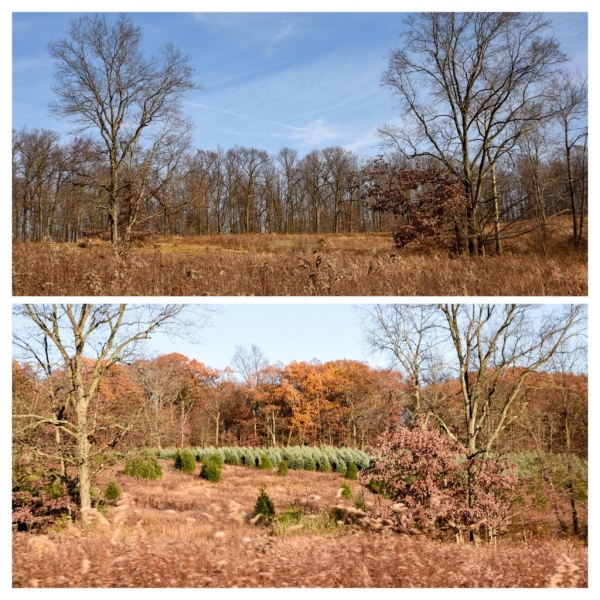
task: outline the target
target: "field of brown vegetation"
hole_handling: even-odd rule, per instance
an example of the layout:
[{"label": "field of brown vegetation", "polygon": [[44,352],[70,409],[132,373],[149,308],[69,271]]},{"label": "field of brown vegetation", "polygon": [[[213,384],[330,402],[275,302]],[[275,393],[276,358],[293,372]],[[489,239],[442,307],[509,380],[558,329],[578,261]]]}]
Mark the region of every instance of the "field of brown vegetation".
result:
[{"label": "field of brown vegetation", "polygon": [[234,296],[238,295],[275,296],[444,296],[448,295],[587,296],[587,251],[574,250],[568,236],[568,229],[561,227],[549,232],[544,246],[533,233],[504,243],[504,255],[473,258],[466,256],[449,257],[447,252],[429,247],[394,250],[391,234],[346,234],[298,235],[256,234],[162,238],[127,249],[114,249],[106,242],[95,240],[61,244],[50,242],[13,244],[13,295],[18,296],[54,295],[105,295]]},{"label": "field of brown vegetation", "polygon": [[[564,540],[514,535],[503,538],[494,546],[432,541],[419,536],[401,536],[373,521],[367,528],[348,522],[342,525],[331,516],[332,507],[343,504],[351,510],[356,500],[364,501],[367,508],[385,500],[368,492],[356,482],[350,482],[355,500],[340,499],[340,485],[345,481],[340,474],[299,471],[291,471],[284,477],[256,469],[225,465],[221,483],[211,483],[191,475],[173,469],[172,462],[163,461],[164,476],[156,482],[143,482],[123,474],[120,464],[101,474],[98,485],[114,479],[123,491],[120,499],[103,514],[92,509],[89,515],[92,525],[83,530],[71,525],[41,535],[13,532],[13,587],[586,587],[588,579],[587,548]],[[260,488],[264,484],[279,516],[270,526],[250,519]]]}]

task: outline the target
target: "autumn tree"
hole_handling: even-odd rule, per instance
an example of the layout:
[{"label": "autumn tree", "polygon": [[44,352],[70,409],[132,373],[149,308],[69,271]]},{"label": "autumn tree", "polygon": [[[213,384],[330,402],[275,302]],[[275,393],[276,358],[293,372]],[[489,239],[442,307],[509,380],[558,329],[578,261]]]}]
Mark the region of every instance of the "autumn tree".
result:
[{"label": "autumn tree", "polygon": [[423,168],[397,168],[380,157],[372,166],[367,178],[368,182],[366,193],[375,199],[373,206],[375,211],[392,213],[396,218],[398,223],[394,237],[396,247],[403,248],[411,244],[420,244],[435,242],[456,252],[461,252],[463,233],[465,229],[467,200],[462,187],[453,175],[434,166]]},{"label": "autumn tree", "polygon": [[467,246],[470,254],[481,254],[485,233],[482,227],[486,199],[483,194],[484,186],[499,159],[513,151],[520,137],[554,114],[554,109],[550,101],[551,81],[566,58],[553,38],[545,34],[551,23],[539,13],[477,13],[411,13],[405,20],[402,48],[391,51],[382,81],[397,99],[402,118],[402,126],[384,125],[379,131],[384,143],[395,148],[409,158],[432,157],[461,182],[467,198]]},{"label": "autumn tree", "polygon": [[34,413],[18,414],[16,418],[35,421],[38,426],[51,425],[73,441],[73,453],[62,457],[75,469],[81,509],[89,508],[91,503],[90,492],[92,476],[92,447],[95,442],[94,422],[90,413],[90,406],[105,375],[115,365],[129,360],[134,354],[139,343],[148,338],[158,328],[171,333],[183,325],[189,330],[201,323],[201,318],[194,323],[182,321],[184,305],[152,305],[66,304],[40,305],[24,304],[15,307],[14,345],[16,352],[41,365],[53,364],[63,370],[68,384],[66,402],[69,412]]},{"label": "autumn tree", "polygon": [[378,439],[375,445],[369,449],[375,457],[374,465],[360,473],[361,482],[368,483],[372,477],[395,502],[387,512],[401,533],[427,534],[436,538],[449,529],[461,538],[463,532],[475,533],[485,526],[491,533],[491,537],[504,525],[509,514],[508,493],[515,489],[516,478],[497,461],[487,461],[483,468],[479,468],[468,484],[473,458],[462,460],[466,452],[466,448],[425,423],[422,416],[407,426],[401,425],[389,428]]},{"label": "autumn tree", "polygon": [[161,57],[145,56],[141,50],[142,32],[127,15],[121,14],[115,19],[103,14],[90,15],[86,14],[71,21],[67,37],[52,41],[49,46],[51,56],[56,60],[54,92],[59,99],[50,106],[53,115],[68,119],[77,126],[79,132],[92,132],[96,137],[95,152],[106,163],[107,177],[96,176],[89,183],[106,197],[105,206],[109,221],[112,243],[117,244],[120,213],[123,201],[129,205],[130,214],[126,232],[134,224],[140,202],[161,190],[165,171],[169,172],[178,152],[179,142],[186,140],[190,125],[181,114],[182,95],[199,88],[193,81],[190,59],[169,43],[161,52]]}]

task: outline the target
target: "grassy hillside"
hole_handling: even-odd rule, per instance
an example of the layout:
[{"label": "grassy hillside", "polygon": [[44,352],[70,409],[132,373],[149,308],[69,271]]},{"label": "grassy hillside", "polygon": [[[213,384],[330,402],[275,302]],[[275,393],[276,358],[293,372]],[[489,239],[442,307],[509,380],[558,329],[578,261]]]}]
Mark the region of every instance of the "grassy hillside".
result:
[{"label": "grassy hillside", "polygon": [[[587,583],[587,548],[567,541],[532,535],[523,542],[517,532],[499,541],[497,547],[432,541],[418,535],[400,536],[372,518],[363,520],[355,505],[368,509],[391,502],[334,472],[291,471],[284,477],[273,471],[224,464],[222,481],[214,484],[198,477],[199,465],[193,475],[174,470],[172,461],[162,460],[164,475],[156,481],[143,481],[124,475],[122,462],[102,473],[97,484],[103,490],[112,478],[122,491],[119,499],[101,512],[91,512],[93,524],[83,531],[66,525],[44,535],[13,533],[13,587],[435,587],[585,587]],[[270,523],[252,517],[261,486],[265,488],[274,505],[276,517]],[[354,498],[341,498],[341,484],[348,484]]]}]

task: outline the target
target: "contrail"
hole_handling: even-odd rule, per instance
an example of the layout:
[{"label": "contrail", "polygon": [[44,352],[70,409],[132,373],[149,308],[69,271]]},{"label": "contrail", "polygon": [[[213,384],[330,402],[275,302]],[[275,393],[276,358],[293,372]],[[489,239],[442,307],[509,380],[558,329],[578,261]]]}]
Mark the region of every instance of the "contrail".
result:
[{"label": "contrail", "polygon": [[244,115],[243,115],[226,110],[195,103],[189,102],[184,102],[184,104],[205,108],[207,109],[225,113],[228,114],[242,118],[249,119],[251,119],[251,117]]}]

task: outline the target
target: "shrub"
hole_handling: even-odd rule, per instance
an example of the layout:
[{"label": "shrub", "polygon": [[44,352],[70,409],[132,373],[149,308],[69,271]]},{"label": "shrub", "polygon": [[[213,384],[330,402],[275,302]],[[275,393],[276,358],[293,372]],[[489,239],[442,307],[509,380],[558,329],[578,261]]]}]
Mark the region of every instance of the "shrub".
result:
[{"label": "shrub", "polygon": [[317,467],[320,472],[327,472],[332,470],[331,464],[326,454],[322,453],[317,462]]},{"label": "shrub", "polygon": [[358,475],[358,469],[356,465],[353,461],[350,461],[347,466],[346,472],[345,474],[345,478],[351,480],[356,480]]},{"label": "shrub", "polygon": [[225,463],[233,465],[240,465],[240,458],[238,454],[238,448],[227,447],[229,448],[223,448],[224,460]]},{"label": "shrub", "polygon": [[261,457],[260,461],[259,468],[265,470],[271,470],[273,469],[273,465],[270,458],[268,454],[264,453]]},{"label": "shrub", "polygon": [[342,459],[338,458],[336,463],[335,470],[336,473],[345,474],[347,470],[347,466],[346,462]]},{"label": "shrub", "polygon": [[120,488],[115,481],[111,479],[108,483],[104,493],[105,498],[110,501],[114,501],[118,499],[121,494]]},{"label": "shrub", "polygon": [[261,517],[267,521],[272,520],[275,516],[275,509],[272,501],[268,495],[264,486],[259,489],[259,495],[254,509],[253,516],[261,515]]},{"label": "shrub", "polygon": [[316,469],[316,464],[314,459],[310,456],[304,459],[304,470],[311,471],[317,470]]},{"label": "shrub", "polygon": [[218,455],[213,454],[204,462],[203,462],[200,474],[200,477],[209,481],[214,482],[218,482],[221,480],[222,472],[222,463],[219,459]]},{"label": "shrub", "polygon": [[138,452],[128,456],[125,463],[124,473],[131,476],[142,479],[155,480],[162,476],[163,472],[158,460],[154,454],[143,452]]},{"label": "shrub", "polygon": [[395,518],[399,528],[415,527],[423,531],[433,532],[437,529],[455,528],[457,524],[464,528],[469,528],[474,534],[483,525],[496,530],[504,528],[510,505],[507,498],[513,493],[516,480],[506,469],[507,465],[491,458],[482,459],[478,458],[467,459],[468,451],[449,437],[430,427],[423,427],[422,421],[418,420],[408,427],[397,426],[390,429],[379,437],[376,463],[360,475],[360,479],[366,483],[372,476],[401,509]]},{"label": "shrub", "polygon": [[174,468],[181,471],[185,473],[194,473],[196,468],[196,463],[194,453],[190,450],[184,449],[177,452],[174,459]]},{"label": "shrub", "polygon": [[288,464],[286,460],[282,460],[279,464],[278,471],[278,475],[285,476],[288,474],[289,469]]},{"label": "shrub", "polygon": [[347,499],[353,499],[354,497],[352,490],[349,484],[344,482],[341,487],[342,491],[341,493],[341,497]]}]

